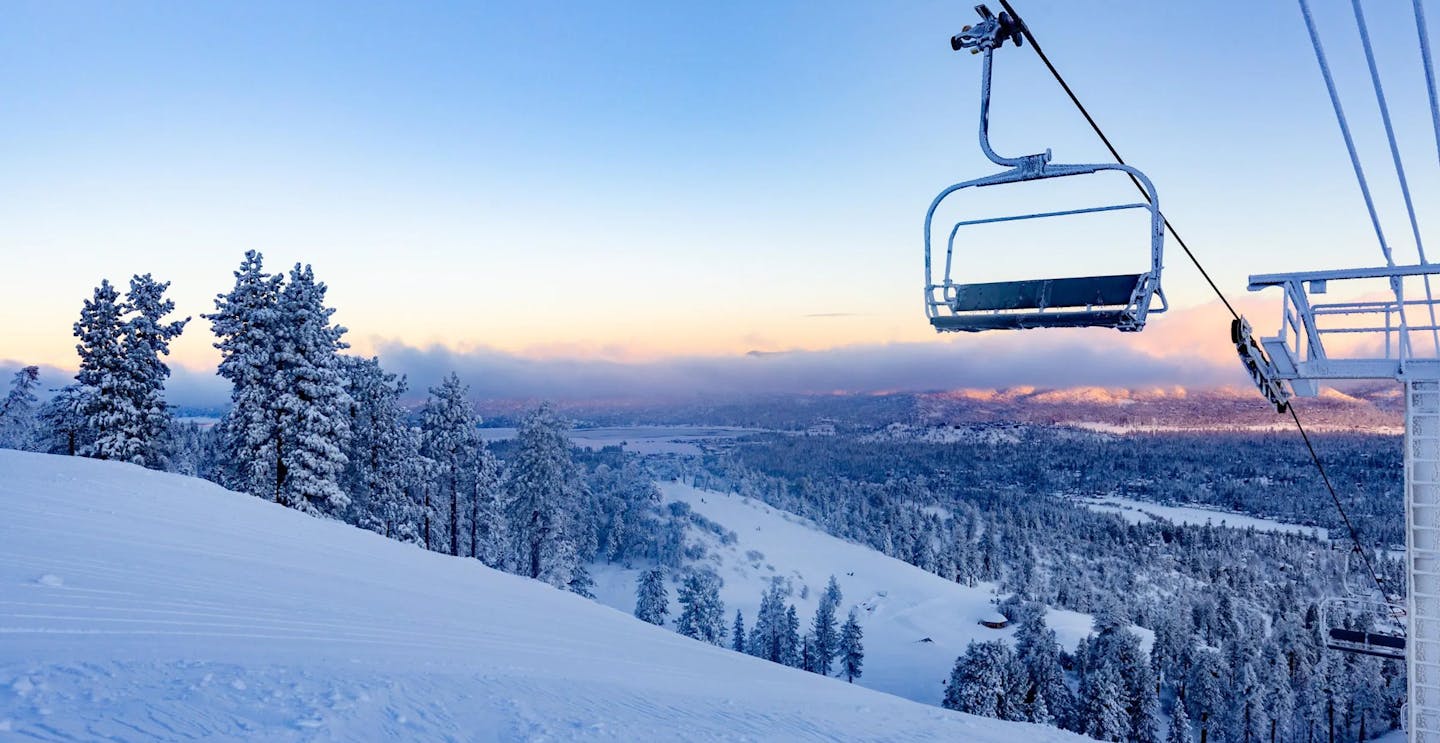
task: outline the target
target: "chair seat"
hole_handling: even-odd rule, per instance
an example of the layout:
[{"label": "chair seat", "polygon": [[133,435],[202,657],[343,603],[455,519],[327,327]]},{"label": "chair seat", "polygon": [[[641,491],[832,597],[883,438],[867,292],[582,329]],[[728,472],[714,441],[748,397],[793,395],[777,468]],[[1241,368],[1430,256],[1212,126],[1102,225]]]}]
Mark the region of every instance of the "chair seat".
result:
[{"label": "chair seat", "polygon": [[977,332],[989,330],[1080,327],[1109,327],[1124,330],[1139,330],[1131,310],[1127,308],[1116,310],[1066,312],[1059,311],[991,313],[935,316],[931,318],[931,325],[941,332]]},{"label": "chair seat", "polygon": [[1129,305],[1148,274],[1124,274],[1073,278],[1062,278],[966,284],[954,285],[950,308],[957,313],[972,312],[1059,308],[1087,308]]}]

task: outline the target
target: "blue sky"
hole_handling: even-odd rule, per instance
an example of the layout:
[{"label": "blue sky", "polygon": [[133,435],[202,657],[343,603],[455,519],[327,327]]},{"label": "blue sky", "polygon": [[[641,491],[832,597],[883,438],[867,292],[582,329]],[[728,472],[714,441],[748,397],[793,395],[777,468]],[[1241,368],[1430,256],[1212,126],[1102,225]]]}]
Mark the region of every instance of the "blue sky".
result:
[{"label": "blue sky", "polygon": [[[405,346],[535,359],[641,361],[779,351],[936,344],[957,355],[1000,347],[1015,355],[1018,380],[1034,354],[1071,346],[1113,351],[1120,381],[1130,356],[1155,357],[1195,341],[1191,324],[1157,319],[1145,339],[1084,332],[1003,341],[933,337],[920,311],[920,217],[941,186],[991,171],[974,144],[979,59],[949,51],[947,38],[974,17],[966,3],[62,3],[7,3],[0,46],[0,249],[13,270],[0,274],[0,359],[71,366],[70,322],[93,285],[147,270],[171,281],[182,314],[206,312],[246,248],[262,249],[273,268],[312,262],[359,351]],[[1167,213],[1228,292],[1241,295],[1248,273],[1381,262],[1295,3],[1024,2],[1017,4],[1052,57],[1128,158],[1156,180]],[[1058,162],[1104,159],[1104,152],[1028,48],[999,53],[992,129],[996,147],[1011,154],[1053,148]],[[1423,219],[1440,189],[1409,3],[1367,3]],[[1347,2],[1313,0],[1397,253],[1413,258]],[[1008,279],[1144,263],[1139,232],[1114,231],[1077,243],[1072,232],[995,237],[976,250],[976,274]],[[1177,249],[1170,251],[1165,286],[1173,304],[1202,314],[1210,297]],[[207,325],[198,319],[177,346],[176,361],[202,372],[214,362]],[[1017,190],[974,200],[975,213],[1023,211],[1035,201]],[[1129,200],[1128,186],[1084,184],[1070,198]],[[1201,355],[1218,365],[1221,342]]]}]

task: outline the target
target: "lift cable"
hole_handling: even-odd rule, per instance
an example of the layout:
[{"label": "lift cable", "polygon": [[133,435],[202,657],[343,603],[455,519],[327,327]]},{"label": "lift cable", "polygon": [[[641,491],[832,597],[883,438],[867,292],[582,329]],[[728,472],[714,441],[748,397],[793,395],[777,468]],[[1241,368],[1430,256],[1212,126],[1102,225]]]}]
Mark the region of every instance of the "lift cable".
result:
[{"label": "lift cable", "polygon": [[[1386,604],[1390,604],[1389,595],[1363,546],[1359,532],[1349,516],[1292,402],[1288,409],[1338,513],[1349,532],[1355,551],[1359,553],[1369,575]],[[1118,151],[1047,56],[1029,28],[1008,0],[998,0],[1003,8],[1018,22],[1024,37],[1117,162],[1125,163]],[[1167,218],[1164,225],[1235,320],[1240,319],[1239,314]],[[1132,180],[1148,200],[1148,193],[1132,175]],[[1362,173],[1362,184],[1369,203],[1368,187],[1364,185]],[[1347,144],[1351,140],[1346,129]],[[1354,163],[1359,168],[1358,159]]]},{"label": "lift cable", "polygon": [[[1375,58],[1373,47],[1360,0],[1351,0],[1357,28],[1359,32],[1377,101],[1410,224],[1420,263],[1428,263],[1406,174]],[[1431,327],[1437,354],[1440,354],[1440,325],[1437,326],[1435,304],[1429,275],[1424,275],[1424,283]],[[1422,62],[1424,58],[1424,50],[1422,45]],[[1301,6],[1305,7],[1305,1],[1301,0]],[[1423,16],[1416,22],[1423,22]],[[1313,42],[1319,43],[1318,36]]]},{"label": "lift cable", "polygon": [[[1127,164],[1109,139],[1047,56],[1027,26],[1008,0],[999,0],[1001,5],[1019,24],[1021,31],[1040,59],[1100,139],[1117,163]],[[1229,312],[1237,320],[1240,316],[1180,235],[1170,223],[1168,218],[1164,218],[1164,225]],[[1130,179],[1148,203],[1150,199],[1149,193],[1134,175],[1130,175]]]},{"label": "lift cable", "polygon": [[1440,156],[1440,96],[1437,96],[1437,87],[1427,25],[1421,0],[1413,0],[1413,6],[1421,54],[1422,64],[1424,69],[1433,127],[1436,136],[1437,156]]}]

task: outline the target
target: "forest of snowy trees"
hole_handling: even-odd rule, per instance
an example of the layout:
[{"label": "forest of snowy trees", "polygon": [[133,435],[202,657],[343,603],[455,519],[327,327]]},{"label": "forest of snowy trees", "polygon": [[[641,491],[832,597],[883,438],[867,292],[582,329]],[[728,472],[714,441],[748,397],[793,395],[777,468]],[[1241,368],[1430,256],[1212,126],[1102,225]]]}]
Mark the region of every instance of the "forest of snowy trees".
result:
[{"label": "forest of snowy trees", "polygon": [[[1009,437],[938,442],[896,441],[856,434],[834,436],[752,435],[700,457],[640,458],[614,447],[591,451],[571,446],[564,417],[545,404],[524,415],[513,440],[484,443],[468,386],[451,373],[415,405],[404,377],[384,370],[379,359],[352,356],[310,266],[269,274],[259,253],[249,252],[208,315],[231,394],[229,409],[213,427],[176,419],[164,399],[169,344],[190,326],[165,296],[169,285],[147,274],[134,276],[124,291],[104,280],[84,302],[74,329],[80,361],[75,379],[44,397],[37,366],[16,371],[0,407],[0,447],[109,459],[199,476],[269,501],[590,596],[589,564],[597,560],[645,566],[636,587],[635,616],[694,638],[790,666],[852,681],[864,673],[863,631],[853,611],[841,617],[842,591],[832,576],[815,615],[803,620],[778,584],[765,592],[755,617],[726,613],[715,573],[694,567],[704,549],[686,542],[686,529],[725,531],[679,503],[662,504],[654,480],[679,477],[704,487],[737,492],[812,520],[826,530],[956,582],[994,582],[1011,595],[999,608],[1019,628],[1012,643],[975,643],[957,660],[943,690],[945,706],[975,714],[1061,726],[1101,740],[1180,743],[1341,742],[1363,740],[1398,726],[1405,681],[1402,663],[1326,651],[1319,604],[1356,581],[1344,545],[1309,536],[1157,522],[1135,523],[1084,508],[1067,496],[1109,495],[1210,504],[1323,525],[1325,517],[1304,464],[1287,457],[1272,437],[1243,435],[1103,436],[1030,426]],[[1367,543],[1390,544],[1398,534],[1398,454],[1390,438],[1337,435],[1325,439],[1340,455],[1331,470]],[[1060,646],[1044,621],[1046,606],[1093,614],[1095,632],[1071,653]],[[1390,586],[1404,586],[1399,562],[1379,550],[1371,557]],[[1154,630],[1148,648],[1133,626]]]},{"label": "forest of snowy trees", "polygon": [[616,450],[580,454],[569,444],[566,421],[543,403],[521,421],[516,439],[496,447],[507,454],[500,460],[480,438],[478,417],[465,384],[453,373],[432,389],[418,411],[405,405],[406,378],[385,371],[378,359],[346,355],[345,329],[333,323],[324,285],[309,266],[297,265],[286,273],[267,273],[260,252],[245,254],[231,290],[216,297],[215,312],[208,315],[221,356],[218,373],[231,383],[231,404],[223,418],[211,427],[175,420],[163,396],[170,342],[186,329],[189,319],[167,320],[175,305],[164,296],[169,285],[147,274],[134,276],[125,294],[105,280],[85,302],[74,328],[81,363],[73,383],[58,389],[41,405],[38,367],[18,371],[0,408],[0,447],[115,460],[203,477],[233,489],[311,514],[334,518],[439,552],[478,559],[485,564],[588,595],[590,580],[584,565],[593,560],[637,560],[679,568],[688,514],[673,515],[660,507],[658,490],[635,460]]},{"label": "forest of snowy trees", "polygon": [[[1349,585],[1363,585],[1348,544],[1304,535],[1156,522],[1129,523],[1112,513],[1089,511],[1061,495],[1133,493],[1112,484],[1127,476],[1131,488],[1163,489],[1140,464],[1178,447],[1178,440],[1191,450],[1169,472],[1185,489],[1235,489],[1236,470],[1253,479],[1249,448],[1273,449],[1273,442],[1243,436],[1079,436],[1064,429],[1026,431],[1023,441],[979,438],[948,443],[891,442],[863,436],[757,435],[675,471],[701,487],[734,491],[811,519],[824,529],[955,581],[993,581],[1012,594],[999,608],[1020,629],[1014,646],[978,644],[958,659],[945,693],[946,706],[1007,719],[1042,721],[1106,740],[1307,743],[1362,741],[1398,726],[1405,694],[1403,663],[1326,650],[1319,605]],[[1340,487],[1374,491],[1389,481],[1398,490],[1371,496],[1399,510],[1398,483],[1395,483],[1391,437],[1337,437],[1338,442],[1364,453],[1338,469]],[[1096,616],[1095,633],[1073,653],[1063,652],[1043,626],[1043,606],[1078,610]],[[1278,500],[1298,504],[1300,478],[1288,479],[1286,467],[1269,470]],[[1400,561],[1380,550],[1370,555],[1383,577],[1392,586],[1404,586]],[[1147,653],[1127,626],[1133,624],[1154,630],[1155,641]],[[1326,505],[1321,493],[1309,493],[1316,510]],[[1373,534],[1380,517],[1360,519]],[[1382,513],[1383,505],[1369,504],[1365,513]]]}]

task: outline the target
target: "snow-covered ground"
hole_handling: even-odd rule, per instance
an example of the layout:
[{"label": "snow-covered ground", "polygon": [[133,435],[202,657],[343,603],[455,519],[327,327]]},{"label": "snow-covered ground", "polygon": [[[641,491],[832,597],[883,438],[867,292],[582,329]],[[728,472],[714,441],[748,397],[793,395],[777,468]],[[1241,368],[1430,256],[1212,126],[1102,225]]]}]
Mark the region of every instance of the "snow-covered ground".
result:
[{"label": "snow-covered ground", "polygon": [[1260,531],[1309,535],[1317,535],[1322,539],[1327,539],[1328,531],[1322,528],[1289,523],[1232,512],[1195,506],[1171,506],[1112,496],[1091,499],[1080,499],[1080,503],[1093,510],[1117,513],[1131,523],[1146,523],[1160,519],[1180,524],[1226,526],[1239,529],[1250,528]]},{"label": "snow-covered ground", "polygon": [[[732,622],[735,609],[743,611],[748,626],[754,621],[762,594],[775,576],[789,579],[802,625],[808,626],[830,574],[835,575],[844,595],[840,618],[857,606],[865,634],[865,669],[859,684],[937,706],[954,662],[970,641],[1011,637],[1015,628],[996,630],[979,625],[978,620],[994,611],[995,588],[987,583],[968,588],[862,546],[832,537],[808,521],[747,497],[697,489],[674,482],[660,484],[665,500],[687,502],[694,511],[736,533],[736,542],[726,545],[717,537],[692,528],[692,541],[704,537],[708,563],[725,581],[720,593]],[[595,565],[596,595],[601,601],[626,611],[633,611],[638,570],[626,570],[614,565]],[[1067,649],[1091,632],[1092,619],[1088,615],[1052,610],[1046,617]],[[679,614],[672,585],[672,620]],[[1148,630],[1138,629],[1148,646],[1153,636]]]},{"label": "snow-covered ground", "polygon": [[[779,666],[693,641],[568,593],[488,569],[473,560],[437,555],[332,521],[316,519],[202,481],[109,462],[0,451],[0,740],[159,740],[862,740],[1079,741],[1057,730],[969,717]],[[903,617],[904,608],[882,600],[871,617]],[[877,640],[872,652],[883,669],[886,644]]]},{"label": "snow-covered ground", "polygon": [[[727,427],[677,426],[624,426],[574,429],[570,431],[570,439],[576,446],[593,449],[616,446],[641,454],[664,454],[668,453],[694,455],[701,454],[700,442],[733,438],[760,431],[756,429]],[[483,440],[494,441],[514,438],[517,430],[512,427],[479,428]]]}]

